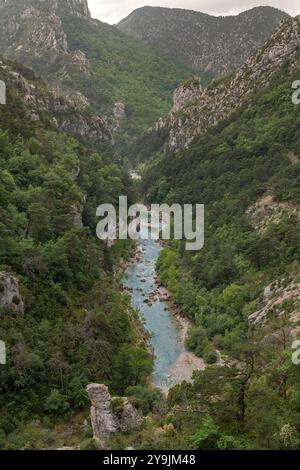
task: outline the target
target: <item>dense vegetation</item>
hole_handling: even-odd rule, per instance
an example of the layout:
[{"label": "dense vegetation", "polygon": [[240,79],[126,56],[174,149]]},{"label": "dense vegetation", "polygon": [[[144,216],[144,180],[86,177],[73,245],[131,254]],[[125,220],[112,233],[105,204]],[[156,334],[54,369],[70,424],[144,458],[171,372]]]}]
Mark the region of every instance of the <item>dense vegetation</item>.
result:
[{"label": "dense vegetation", "polygon": [[[195,375],[195,385],[184,384],[175,388],[169,396],[169,404],[172,415],[171,421],[175,426],[172,438],[166,439],[163,445],[205,449],[212,448],[299,448],[299,370],[291,361],[292,327],[288,315],[299,307],[296,301],[287,301],[274,310],[265,326],[250,327],[248,316],[261,308],[263,289],[274,281],[281,280],[286,287],[291,281],[299,282],[300,236],[300,222],[294,211],[300,202],[300,165],[299,160],[300,136],[300,110],[291,101],[291,82],[300,75],[299,67],[286,79],[286,69],[275,79],[267,90],[260,92],[239,112],[200,139],[188,150],[174,155],[167,152],[153,160],[147,169],[143,184],[147,201],[155,202],[204,203],[206,208],[205,246],[201,252],[186,252],[183,243],[171,243],[162,253],[158,266],[163,283],[171,290],[178,305],[193,323],[186,345],[211,365],[222,359],[229,363],[225,368],[217,365]],[[274,204],[285,203],[286,210],[273,219],[266,214],[267,223],[256,230],[246,210],[267,194],[273,196]]]},{"label": "dense vegetation", "polygon": [[180,8],[169,8],[145,6],[134,11],[127,17],[120,21],[118,28],[129,36],[137,39],[146,44],[157,47],[175,61],[182,64],[198,73],[206,73],[216,77],[242,65],[252,52],[258,48],[271,34],[283,18],[287,17],[286,13],[275,8],[259,6],[243,12],[238,15],[214,16],[197,11]]},{"label": "dense vegetation", "polygon": [[[54,11],[52,3],[29,0],[11,0],[1,6],[0,29],[0,52],[29,67],[53,85],[63,87],[65,93],[81,92],[88,100],[93,111],[111,117],[113,112],[114,103],[122,101],[126,109],[126,118],[123,123],[122,132],[114,137],[122,151],[130,157],[132,141],[148,129],[158,118],[167,114],[172,104],[172,93],[180,82],[191,75],[191,71],[186,67],[176,64],[158,49],[154,49],[126,36],[115,27],[89,18],[73,15],[60,1]],[[42,13],[28,20],[22,18],[23,11],[31,5]],[[74,51],[85,53],[85,62],[80,65],[71,56]],[[16,24],[16,32],[7,31],[7,25],[12,19]],[[44,44],[38,44],[41,39],[46,43],[50,41],[48,47]],[[51,42],[51,37],[56,39],[56,45]],[[41,37],[34,32],[37,28],[40,32]],[[68,48],[64,51],[65,44],[64,37]]]},{"label": "dense vegetation", "polygon": [[95,110],[110,114],[114,102],[121,101],[126,105],[126,118],[125,127],[119,137],[119,142],[124,144],[123,150],[130,157],[130,149],[133,139],[146,131],[159,117],[168,114],[172,101],[172,94],[179,82],[190,75],[190,70],[175,64],[156,50],[143,46],[139,43],[125,37],[114,28],[100,23],[93,27],[89,24],[73,17],[71,21],[67,19],[62,23],[67,34],[71,49],[80,48],[91,61],[93,69],[92,77],[83,77],[79,74],[72,80],[64,82],[68,86],[75,87],[83,92],[89,99]]},{"label": "dense vegetation", "polygon": [[[291,104],[291,82],[300,77],[300,68],[295,66],[291,75],[287,65],[266,90],[260,91],[237,113],[210,131],[186,151],[171,155],[164,147],[166,130],[148,132],[141,140],[135,138],[169,109],[172,91],[179,80],[191,74],[153,51],[129,39],[112,27],[70,15],[64,10],[61,25],[71,51],[82,49],[91,64],[91,70],[85,74],[65,62],[68,54],[52,50],[37,56],[35,43],[24,59],[42,75],[72,91],[79,90],[88,97],[94,111],[109,113],[115,101],[125,101],[128,118],[118,141],[123,151],[135,148],[137,160],[156,154],[146,168],[141,188],[146,202],[204,203],[206,207],[205,248],[199,252],[186,252],[183,243],[169,243],[160,256],[158,268],[162,282],[170,289],[177,305],[192,323],[186,346],[211,367],[195,372],[193,384],[184,382],[171,390],[166,400],[159,391],[147,386],[153,364],[146,347],[146,339],[137,314],[119,289],[120,263],[131,254],[132,244],[120,242],[110,249],[95,238],[95,209],[102,202],[116,203],[119,195],[128,194],[130,203],[138,198],[124,162],[108,144],[96,149],[55,130],[48,115],[31,120],[29,109],[13,86],[9,88],[8,105],[0,107],[0,271],[18,279],[25,305],[24,315],[7,308],[0,308],[0,339],[7,344],[7,366],[0,368],[0,449],[56,448],[64,444],[85,449],[93,447],[90,425],[83,422],[89,416],[89,402],[84,388],[90,382],[106,383],[112,394],[124,394],[148,416],[141,430],[111,436],[111,448],[174,449],[300,449],[300,372],[291,360],[291,344],[300,322],[291,323],[291,313],[299,310],[299,302],[291,297],[268,311],[267,321],[252,326],[248,317],[265,305],[263,290],[273,282],[274,290],[299,284],[300,234],[299,212],[300,196],[300,108]],[[259,217],[255,204],[265,196],[272,200],[272,209],[266,204]],[[47,94],[46,85],[36,79],[35,87]],[[19,2],[13,0],[14,14],[20,14]],[[6,19],[0,19],[2,37],[12,39],[3,33]],[[22,75],[25,69],[16,66],[16,71]]]},{"label": "dense vegetation", "polygon": [[[89,382],[106,382],[114,393],[122,393],[126,387],[145,383],[152,369],[152,362],[146,349],[142,329],[134,311],[130,308],[128,298],[118,292],[118,279],[113,276],[119,262],[130,255],[130,244],[117,244],[111,251],[95,237],[96,206],[103,202],[116,202],[121,193],[134,197],[127,169],[112,160],[112,156],[88,151],[74,139],[64,134],[53,131],[40,121],[33,122],[26,118],[26,107],[13,88],[9,88],[8,104],[0,107],[0,270],[18,277],[25,306],[24,316],[9,309],[0,309],[0,337],[7,345],[7,365],[0,368],[0,447],[20,449],[26,446],[55,446],[56,434],[48,430],[43,439],[43,427],[52,428],[59,420],[66,421],[82,410],[88,410],[89,402],[85,389]],[[78,216],[82,211],[83,225],[78,224]]]}]

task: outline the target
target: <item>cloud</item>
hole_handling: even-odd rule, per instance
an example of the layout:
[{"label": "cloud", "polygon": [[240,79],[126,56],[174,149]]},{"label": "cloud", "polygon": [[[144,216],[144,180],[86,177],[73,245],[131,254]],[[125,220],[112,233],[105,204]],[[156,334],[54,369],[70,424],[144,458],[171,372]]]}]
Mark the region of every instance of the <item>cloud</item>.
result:
[{"label": "cloud", "polygon": [[88,0],[93,17],[105,22],[112,24],[116,23],[131,13],[134,9],[146,6],[162,6],[172,8],[182,8],[200,11],[214,15],[224,15],[237,14],[245,10],[250,9],[256,6],[265,5],[273,6],[283,10],[294,16],[300,13],[300,9],[299,0]]}]

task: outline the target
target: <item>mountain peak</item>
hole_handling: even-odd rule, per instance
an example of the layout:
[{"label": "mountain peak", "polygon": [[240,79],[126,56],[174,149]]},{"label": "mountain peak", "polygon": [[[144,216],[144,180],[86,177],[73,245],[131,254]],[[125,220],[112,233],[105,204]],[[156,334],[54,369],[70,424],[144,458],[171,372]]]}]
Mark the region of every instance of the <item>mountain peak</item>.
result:
[{"label": "mountain peak", "polygon": [[78,16],[82,16],[90,18],[91,16],[88,4],[88,0],[0,0],[0,8],[2,7],[17,4],[20,8],[20,4],[24,4],[24,7],[32,7],[43,10],[47,10],[57,12],[67,12],[73,15]]},{"label": "mountain peak", "polygon": [[221,75],[233,69],[241,66],[248,58],[274,31],[282,19],[289,16],[285,13],[273,7],[257,7],[235,16],[213,16],[196,11],[183,9],[175,9],[156,7],[145,7],[136,10],[118,24],[118,28],[125,34],[152,46],[156,47],[168,55],[177,62],[192,69],[196,72],[205,73],[214,76]]},{"label": "mountain peak", "polygon": [[[64,8],[69,10],[74,14],[78,14],[84,16],[90,17],[91,15],[88,4],[88,0],[51,0],[54,4],[58,5],[59,3],[62,4],[66,4],[61,6],[65,7]],[[50,0],[42,0],[47,2]]]},{"label": "mountain peak", "polygon": [[192,79],[181,84],[175,91],[173,108],[167,120],[160,119],[156,125],[156,130],[165,128],[169,130],[169,149],[175,152],[187,148],[200,136],[204,135],[207,131],[239,109],[245,104],[247,99],[257,91],[266,88],[271,81],[282,69],[285,64],[286,75],[294,67],[299,65],[300,25],[296,17],[284,20],[267,41],[249,57],[245,64],[233,73],[222,78],[211,82],[209,86],[203,89],[197,79]]}]

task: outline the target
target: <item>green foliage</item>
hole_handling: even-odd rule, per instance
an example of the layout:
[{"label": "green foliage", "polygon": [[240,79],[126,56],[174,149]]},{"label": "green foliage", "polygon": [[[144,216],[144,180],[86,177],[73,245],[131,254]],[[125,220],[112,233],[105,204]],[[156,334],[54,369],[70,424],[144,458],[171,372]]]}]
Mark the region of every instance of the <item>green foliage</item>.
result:
[{"label": "green foliage", "polygon": [[45,401],[45,403],[44,407],[46,412],[57,416],[66,413],[69,409],[69,404],[66,396],[65,396],[58,391],[60,390],[52,390],[49,395]]},{"label": "green foliage", "polygon": [[148,353],[144,348],[138,347],[133,347],[127,344],[124,344],[115,358],[112,373],[117,383],[120,383],[120,391],[131,385],[136,385],[140,384],[145,385],[147,382],[149,377],[153,370],[153,364]]},{"label": "green foliage", "polygon": [[118,415],[122,415],[122,414],[124,410],[124,403],[122,399],[117,397],[112,400],[111,405],[112,412],[117,414]]},{"label": "green foliage", "polygon": [[[167,114],[172,104],[172,93],[181,80],[188,78],[191,72],[185,67],[178,65],[155,49],[129,38],[115,28],[100,22],[92,23],[77,17],[66,14],[62,16],[62,26],[67,35],[68,45],[71,50],[80,50],[85,53],[89,61],[92,73],[83,75],[76,67],[69,68],[69,72],[63,80],[63,85],[69,89],[78,90],[87,97],[94,111],[110,115],[116,102],[123,102],[126,107],[126,119],[123,124],[122,131],[116,137],[119,147],[131,158],[131,144],[154,123],[158,118]],[[65,59],[64,55],[48,59],[39,58],[38,62],[31,57],[27,58],[27,63],[37,72],[48,79],[56,81]]]},{"label": "green foliage", "polygon": [[191,437],[190,442],[193,448],[200,450],[214,450],[218,449],[218,440],[220,436],[220,432],[218,426],[216,426],[212,418],[208,416],[208,417],[204,419],[201,427],[198,432]]},{"label": "green foliage", "polygon": [[[152,361],[144,346],[137,346],[139,330],[131,324],[137,320],[126,298],[119,293],[118,285],[113,273],[122,256],[128,257],[132,245],[123,241],[110,250],[96,238],[95,229],[97,221],[95,216],[97,206],[104,202],[116,203],[120,194],[126,194],[133,198],[133,192],[126,168],[112,160],[109,154],[92,153],[66,134],[52,131],[46,123],[30,124],[23,114],[23,103],[16,101],[13,108],[14,120],[10,106],[0,108],[0,270],[10,272],[19,279],[25,306],[24,316],[17,315],[13,311],[1,309],[0,337],[7,345],[7,367],[0,367],[0,439],[2,448],[42,447],[50,445],[40,429],[26,431],[29,420],[47,417],[53,425],[59,420],[69,420],[79,411],[89,406],[89,401],[85,388],[89,382],[105,382],[113,392],[123,393],[128,386],[146,383],[152,368]],[[82,227],[74,223],[75,214],[82,213]],[[23,129],[18,125],[24,120]]]},{"label": "green foliage", "polygon": [[155,406],[159,404],[162,400],[162,395],[160,389],[150,389],[145,387],[139,386],[131,386],[126,389],[126,396],[129,397],[133,404],[137,407],[142,409],[144,415],[148,414],[155,409]]},{"label": "green foliage", "polygon": [[[284,279],[287,284],[299,277],[300,241],[299,219],[295,214],[300,203],[299,188],[300,108],[291,103],[291,83],[300,70],[295,70],[292,77],[286,78],[284,71],[276,77],[267,89],[259,92],[244,108],[199,139],[187,150],[174,154],[160,153],[148,164],[142,184],[146,200],[150,203],[156,202],[205,204],[205,247],[199,252],[185,252],[184,243],[170,242],[159,256],[158,267],[162,282],[171,291],[178,306],[193,323],[186,341],[186,346],[211,365],[220,358],[225,362],[224,366],[210,366],[204,371],[194,373],[194,385],[184,383],[171,390],[168,399],[170,410],[174,410],[175,441],[179,447],[187,444],[198,449],[244,449],[248,448],[271,449],[299,449],[299,399],[297,392],[299,381],[299,369],[292,365],[290,346],[293,342],[289,332],[296,327],[289,320],[289,314],[297,308],[295,302],[284,302],[269,315],[268,322],[254,329],[250,326],[248,316],[262,308],[262,294],[266,286],[276,280]],[[275,215],[268,206],[259,214],[255,213],[255,204],[263,196],[272,194]]]}]

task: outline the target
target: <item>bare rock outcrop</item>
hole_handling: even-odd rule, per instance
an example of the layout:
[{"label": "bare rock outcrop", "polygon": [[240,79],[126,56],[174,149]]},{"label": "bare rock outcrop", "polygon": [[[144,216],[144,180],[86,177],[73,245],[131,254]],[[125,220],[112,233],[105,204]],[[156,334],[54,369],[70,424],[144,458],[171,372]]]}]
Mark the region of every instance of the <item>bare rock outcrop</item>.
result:
[{"label": "bare rock outcrop", "polygon": [[290,218],[294,218],[296,220],[300,220],[300,207],[287,202],[277,202],[271,194],[267,194],[261,198],[253,205],[248,208],[246,212],[246,216],[253,226],[258,233],[263,234],[268,228],[272,224],[279,224],[284,217]]},{"label": "bare rock outcrop", "polygon": [[[135,10],[118,24],[119,29],[130,36],[156,48],[185,66],[197,72],[207,72],[215,76],[219,76],[243,64],[252,52],[258,48],[273,31],[281,19],[287,16],[284,12],[270,7],[257,7],[234,16],[212,16],[202,12],[185,9],[154,7],[146,6]],[[189,2],[182,2],[187,8]]]},{"label": "bare rock outcrop", "polygon": [[262,307],[257,311],[253,313],[249,316],[249,323],[255,327],[263,325],[272,317],[279,317],[288,313],[291,324],[297,326],[300,321],[300,284],[297,277],[294,281],[289,282],[284,279],[272,283],[265,288],[263,294]]},{"label": "bare rock outcrop", "polygon": [[89,384],[87,387],[87,391],[91,400],[92,405],[91,410],[91,419],[94,437],[98,441],[103,445],[107,440],[111,433],[120,432],[126,432],[132,429],[140,427],[143,421],[143,416],[141,411],[136,408],[129,402],[128,398],[122,397],[112,398],[106,386],[102,384]]},{"label": "bare rock outcrop", "polygon": [[40,79],[34,76],[30,70],[23,67],[18,66],[12,62],[0,58],[0,77],[6,84],[8,89],[13,88],[17,90],[18,95],[22,97],[26,105],[27,113],[27,117],[34,121],[45,119],[52,119],[52,124],[59,130],[67,133],[85,142],[93,143],[98,145],[104,142],[112,143],[113,139],[111,131],[107,122],[106,118],[90,112],[88,100],[79,92],[65,92],[59,88],[48,89],[47,85]]},{"label": "bare rock outcrop", "polygon": [[22,315],[24,314],[24,303],[20,293],[19,284],[18,280],[14,277],[8,273],[4,272],[0,272],[0,307],[10,309]]},{"label": "bare rock outcrop", "polygon": [[296,58],[300,44],[300,30],[299,17],[285,20],[266,43],[251,56],[242,67],[232,74],[214,82],[204,89],[194,79],[184,83],[174,92],[174,106],[166,120],[159,120],[155,129],[167,128],[169,132],[168,144],[171,151],[175,152],[189,147],[196,138],[204,134],[210,129],[239,109],[256,90],[266,87],[274,75],[279,72],[283,65],[287,64],[291,69],[291,65]]},{"label": "bare rock outcrop", "polygon": [[73,223],[74,227],[80,229],[84,227],[83,218],[83,213],[87,197],[85,194],[82,198],[81,203],[73,204],[71,207],[71,211],[73,219]]},{"label": "bare rock outcrop", "polygon": [[111,129],[112,127],[112,132],[114,132],[118,131],[126,117],[126,108],[124,103],[122,102],[117,102],[114,104],[113,113],[112,124]]}]

